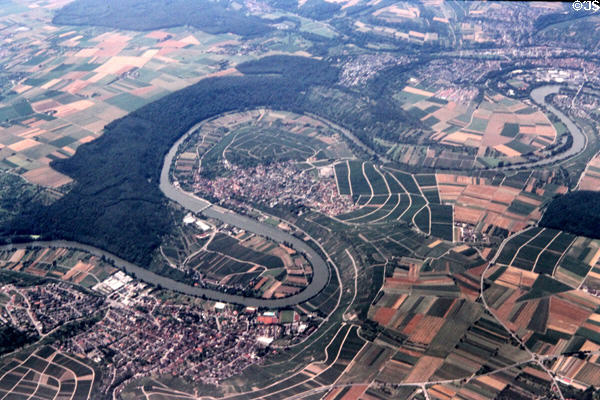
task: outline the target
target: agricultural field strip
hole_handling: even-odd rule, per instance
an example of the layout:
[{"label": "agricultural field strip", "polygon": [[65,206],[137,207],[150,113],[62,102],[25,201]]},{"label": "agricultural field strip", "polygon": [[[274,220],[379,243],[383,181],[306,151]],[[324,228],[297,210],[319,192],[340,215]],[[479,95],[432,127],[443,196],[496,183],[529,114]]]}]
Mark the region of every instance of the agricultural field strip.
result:
[{"label": "agricultural field strip", "polygon": [[171,268],[177,268],[176,264],[164,253],[163,246],[161,245],[160,244],[159,249],[160,253],[165,261],[168,263]]},{"label": "agricultural field strip", "polygon": [[[331,365],[335,364],[335,362],[339,356],[340,353],[343,346],[343,344],[346,340],[350,332],[352,325],[350,325],[350,327],[346,332],[339,347],[333,360],[330,364]],[[333,344],[334,340],[332,340],[328,345],[325,350],[326,355],[326,359],[324,361],[320,362],[325,365],[328,365],[329,357],[329,350],[328,352],[329,347]],[[340,327],[334,336],[333,339],[335,339],[339,333],[343,328],[347,326],[345,323],[341,323]]]},{"label": "agricultural field strip", "polygon": [[[359,328],[361,327],[357,325],[351,324],[344,337],[337,351],[336,356],[328,368],[326,368],[319,373],[309,378],[291,386],[281,389],[275,392],[269,393],[268,397],[269,396],[286,391],[292,388],[297,387],[304,384],[309,381],[314,381],[318,377],[322,375],[330,369],[334,367],[340,356],[345,343],[353,327]],[[343,374],[346,370],[351,364],[351,362],[349,362],[336,381],[341,378]],[[366,341],[356,353],[355,356],[359,353],[366,344]],[[341,329],[346,325],[342,324],[340,328]],[[320,363],[326,363],[324,361]]]},{"label": "agricultural field strip", "polygon": [[[226,145],[222,152],[221,157],[222,159],[226,160],[226,152],[228,151],[229,147],[233,145],[235,143],[240,132],[236,132],[234,136],[230,142]],[[256,157],[249,153],[247,153],[251,156],[256,158]]]},{"label": "agricultural field strip", "polygon": [[[355,221],[369,217],[380,210],[386,205],[388,201],[390,201],[393,194],[388,194],[388,196],[384,202],[376,207],[373,207],[373,210],[366,214],[355,217],[343,221],[341,222],[352,223],[356,223],[352,221]],[[382,218],[378,218],[376,221],[381,219]],[[373,198],[372,196],[371,199]],[[368,202],[367,205],[369,204]]]},{"label": "agricultural field strip", "polygon": [[[348,363],[342,372],[339,376],[334,382],[335,385],[342,377],[343,377],[344,373],[350,369],[353,365],[354,363],[354,359],[364,348],[369,342],[363,339],[363,343],[361,347],[356,352],[354,356]],[[350,333],[351,329],[349,329],[347,334],[346,337]],[[357,327],[357,334],[358,336],[358,331],[361,327]],[[340,353],[341,351],[343,346],[340,346]]]},{"label": "agricultural field strip", "polygon": [[[383,208],[394,194],[391,190],[385,175],[380,172],[379,169],[373,166],[374,170],[380,175],[384,182],[386,186],[388,194],[388,198],[378,207],[375,207],[374,210],[364,215],[355,217],[344,221],[351,223],[355,220],[365,218],[373,214]],[[370,181],[365,171],[365,161],[362,165],[363,170],[363,174],[370,187],[372,194],[367,204],[373,199],[374,191]],[[398,198],[398,203],[388,214],[373,221],[369,221],[373,223],[385,218],[394,211],[396,207],[400,204],[400,198]]]},{"label": "agricultural field strip", "polygon": [[[77,390],[78,382],[78,377],[76,373],[71,369],[64,365],[53,362],[46,359],[39,357],[32,353],[24,360],[11,369],[7,371],[0,377],[0,381],[5,378],[5,376],[13,371],[18,368],[26,368],[22,366],[33,357],[39,358],[43,360],[48,363],[44,369],[44,373],[49,366],[54,365],[71,372],[75,379],[75,386],[71,397],[72,399]],[[90,370],[92,375],[91,382],[94,382],[95,378],[95,372],[93,369],[73,358],[64,353],[56,352],[64,357],[69,359],[74,362],[81,365]],[[24,378],[26,375],[24,373],[20,380],[9,390],[7,394],[11,392]],[[90,399],[92,386],[91,384],[86,398]],[[28,370],[33,371],[40,373],[30,368],[27,368]],[[36,391],[39,384],[39,379],[36,387]],[[60,391],[60,385],[59,390],[55,396],[56,397]],[[41,373],[43,376],[43,371]]]},{"label": "agricultural field strip", "polygon": [[[346,220],[343,220],[336,218],[335,219],[343,223],[360,223],[356,221],[366,218],[379,211],[384,207],[392,194],[386,176],[382,174],[375,167],[375,169],[383,178],[388,190],[388,197],[385,202],[380,205],[372,211],[366,214],[357,216]],[[428,206],[430,203],[429,199],[425,196],[419,184],[415,181],[415,185],[418,189],[421,196],[426,203],[414,213],[412,219],[414,225],[414,218],[423,208],[427,207],[429,210],[429,233],[422,232],[426,234],[431,234],[432,214]],[[401,220],[404,215],[411,207],[413,202],[412,197],[408,192],[404,185],[392,174],[387,174],[392,177],[405,192],[409,199],[409,203],[405,211],[395,219]],[[391,214],[392,214],[401,203],[401,197],[399,196],[397,205],[385,215],[372,221],[367,221],[370,223],[376,223],[384,220]],[[367,204],[371,202],[374,195],[371,183],[364,170],[365,162],[362,165],[363,174],[371,190],[371,196]],[[348,164],[348,180],[350,183],[350,168]],[[353,193],[351,182],[349,185],[351,194]],[[452,212],[452,220],[454,220],[454,216]],[[435,186],[431,186],[437,188],[437,182]]]},{"label": "agricultural field strip", "polygon": [[[0,377],[0,382],[7,376],[5,375],[12,373],[15,369],[23,367],[21,366],[31,359],[34,355],[35,354],[30,354],[26,359],[19,364],[7,371],[1,376]],[[7,391],[7,394],[12,392],[12,391],[21,381],[26,375],[27,374],[23,374],[23,376],[12,386],[10,390]],[[2,397],[4,398],[6,395]],[[32,369],[27,369],[30,370]]]},{"label": "agricultural field strip", "polygon": [[[532,358],[479,374],[475,373],[468,377],[462,377],[453,379],[435,380],[420,382],[400,382],[394,383],[395,386],[402,387],[417,387],[424,388],[435,385],[446,384],[468,383],[472,380],[481,377],[493,375],[517,367],[533,363],[536,361]],[[301,399],[308,395],[330,390],[337,388],[341,388],[357,386],[369,386],[381,384],[385,386],[385,382],[370,381],[368,382],[356,382],[339,384],[335,383],[330,385],[321,386],[288,398],[287,400]],[[539,360],[541,361],[554,358],[557,356],[539,356]],[[591,355],[596,354],[600,354],[600,351],[590,351],[585,353]]]},{"label": "agricultural field strip", "polygon": [[[566,255],[572,246],[575,242],[577,238],[578,237],[574,237],[565,250],[561,255],[556,264],[553,271],[553,277],[556,272],[557,269],[560,265],[560,263],[565,255]],[[586,274],[586,278],[589,273],[593,268],[589,268],[587,273]],[[585,279],[582,279],[579,286],[581,286]]]},{"label": "agricultural field strip", "polygon": [[600,157],[600,151],[597,153],[596,153],[586,165],[585,169],[582,172],[579,177],[576,187],[577,190],[580,190],[580,185],[584,178],[585,178],[590,166],[594,160]]},{"label": "agricultural field strip", "polygon": [[[377,220],[372,221],[372,223],[377,223],[383,221],[385,221],[390,215],[396,211],[396,210],[402,203],[401,198],[402,200],[402,194],[398,193],[398,201],[394,208],[389,212],[385,215],[381,217],[376,219]],[[409,202],[410,200],[410,196],[408,196],[409,198]],[[406,212],[406,210],[402,213]],[[399,216],[398,219],[400,218]]]},{"label": "agricultural field strip", "polygon": [[387,203],[393,195],[398,195],[398,201],[394,208],[393,208],[386,214],[372,221],[368,221],[371,223],[377,223],[381,221],[385,221],[391,214],[395,212],[397,208],[401,205],[402,201],[402,197],[401,196],[405,193],[393,193],[389,185],[386,175],[392,176],[392,177],[406,193],[409,199],[409,204],[406,210],[396,219],[400,219],[404,212],[410,208],[412,201],[409,195],[403,185],[391,174],[382,174],[378,168],[374,167],[375,171],[379,173],[385,183],[387,190],[389,194],[388,199],[377,208],[373,211],[367,214],[344,221],[345,222],[353,223],[355,220],[368,217],[382,209]]},{"label": "agricultural field strip", "polygon": [[358,268],[355,260],[352,256],[348,249],[346,247],[345,251],[352,263],[354,270],[354,292],[352,300],[351,300],[346,309],[345,314],[351,306],[354,302],[356,298],[358,286]]},{"label": "agricultural field strip", "polygon": [[[516,333],[509,329],[506,325],[493,311],[488,305],[484,295],[485,275],[492,264],[490,261],[486,266],[482,272],[480,279],[480,297],[484,307],[504,329],[507,332],[518,342],[521,347],[530,354],[531,360],[539,365],[551,379],[556,388],[561,400],[565,400],[565,399],[558,385],[558,383],[555,377],[543,363],[544,357],[540,358],[538,354],[529,349]],[[509,238],[507,238],[502,244],[506,243]],[[499,254],[502,249],[499,249],[497,254]]]},{"label": "agricultural field strip", "polygon": [[[556,235],[554,236],[538,254],[535,260],[533,268],[533,271],[535,271],[537,264],[538,261],[541,255],[554,241],[561,233],[561,231],[557,231]],[[556,266],[557,265],[553,266],[553,272],[554,274],[554,269]]]},{"label": "agricultural field strip", "polygon": [[389,194],[392,194],[392,191],[386,178],[384,174],[375,166],[373,166],[374,170],[380,175],[384,182],[386,186],[387,190]]},{"label": "agricultural field strip", "polygon": [[[178,391],[169,390],[165,389],[163,393],[163,391],[159,392],[150,391],[146,391],[144,385],[142,385],[141,388],[142,393],[145,397],[146,400],[152,400],[153,396],[158,396],[162,397],[169,396],[167,397],[175,396],[179,396],[183,397],[187,399],[197,399],[194,395]],[[165,393],[166,392],[173,393],[173,395]]]},{"label": "agricultural field strip", "polygon": [[[390,236],[391,237],[387,237],[387,239],[396,244],[406,249],[407,251],[412,252],[413,250],[405,245],[403,244],[399,241]],[[370,243],[372,243],[371,241]]]},{"label": "agricultural field strip", "polygon": [[422,197],[427,200],[428,204],[429,202],[427,198],[422,190],[421,186],[413,174],[411,174],[412,177],[415,182],[418,189]]},{"label": "agricultural field strip", "polygon": [[[80,270],[78,272],[79,274],[83,274],[87,276],[91,276],[94,279],[99,283],[102,281],[93,273],[88,271]],[[41,259],[40,259],[36,261],[36,265],[44,265],[49,267],[53,267],[53,265]],[[57,263],[55,267],[62,268],[67,269],[65,270],[70,270],[72,267],[65,265]]]},{"label": "agricultural field strip", "polygon": [[352,198],[353,194],[353,190],[351,181],[351,177],[349,160],[346,160],[347,173],[347,177],[348,183],[350,190],[350,195]]},{"label": "agricultural field strip", "polygon": [[[40,373],[41,375],[39,379],[37,381],[35,389],[31,395],[30,398],[36,393],[40,385],[40,382],[43,376],[52,363],[50,362],[48,362],[43,371]],[[19,382],[18,382],[16,386],[25,378],[26,374],[25,373]],[[60,391],[57,391],[57,394],[54,396],[56,397]],[[88,397],[89,399],[89,395],[88,393]],[[76,391],[72,392],[75,393],[75,392]]]},{"label": "agricultural field strip", "polygon": [[532,229],[533,229],[533,227],[529,227],[519,232],[516,232],[507,237],[500,245],[494,256],[490,262],[490,264],[495,264],[497,260],[501,254],[506,244],[511,240],[517,236]]},{"label": "agricultural field strip", "polygon": [[[278,393],[286,391],[290,389],[304,384],[309,381],[313,380],[327,371],[335,364],[339,357],[341,353],[344,344],[353,326],[358,328],[358,326],[352,324],[345,334],[343,339],[336,353],[336,356],[333,360],[328,368],[326,368],[319,373],[309,378],[307,378],[291,386],[278,390],[274,392],[270,392],[267,396],[271,396]],[[225,400],[229,398],[252,394],[253,392],[266,390],[270,387],[278,385],[282,382],[278,381],[270,385],[261,389],[240,393],[233,394],[222,398],[221,399]],[[347,326],[345,323],[342,323],[334,336],[328,345],[325,349],[326,359],[318,363],[325,364],[328,360],[328,354],[327,350],[335,340],[337,336],[342,329]],[[303,371],[302,369],[294,374],[285,378],[288,379],[292,377],[302,373]]]},{"label": "agricultural field strip", "polygon": [[[218,254],[224,257],[241,263],[250,264],[256,267],[258,267],[262,268],[265,270],[269,269],[267,267],[261,264],[259,264],[253,261],[239,259],[216,250],[210,250],[208,249],[204,252]],[[234,273],[230,274],[225,276],[227,276],[236,274],[240,274],[238,273]],[[242,273],[247,273],[247,271],[245,272],[239,272]]]},{"label": "agricultural field strip", "polygon": [[[5,378],[6,375],[12,372],[13,372],[13,370],[19,367],[23,364],[27,362],[34,354],[30,354],[26,359],[19,364],[9,370],[8,370],[1,376],[0,377],[0,381]],[[18,361],[20,361],[19,359]]]},{"label": "agricultural field strip", "polygon": [[409,193],[405,187],[394,175],[390,173],[389,176],[391,176],[405,192],[408,197],[409,201],[409,203],[406,209],[397,219],[402,219],[402,218],[407,211],[409,210],[412,205],[412,198]]},{"label": "agricultural field strip", "polygon": [[362,173],[368,185],[371,192],[371,197],[372,199],[375,194],[375,192],[366,172],[365,169],[366,162],[363,162],[362,165]]},{"label": "agricultural field strip", "polygon": [[[412,218],[411,221],[413,225],[414,225],[416,229],[426,235],[430,235],[431,233],[431,211],[428,205],[429,204],[427,199],[425,197],[426,202],[427,203],[414,213]],[[427,208],[429,212],[429,231],[427,232],[423,232],[416,223],[415,221],[415,217],[425,208]]]},{"label": "agricultural field strip", "polygon": [[337,169],[334,164],[333,173],[334,171],[334,176],[336,184],[337,192],[338,190],[338,195],[343,195],[341,194],[340,185],[338,183],[339,181]]},{"label": "agricultural field strip", "polygon": [[217,232],[218,231],[214,230],[212,231],[210,236],[206,243],[199,249],[195,252],[192,253],[186,257],[183,261],[183,265],[187,264],[187,262],[202,251],[207,251],[208,247],[215,237]]},{"label": "agricultural field strip", "polygon": [[430,205],[426,205],[426,206],[429,211],[429,234],[431,234],[432,220],[432,211],[430,207],[428,206]]},{"label": "agricultural field strip", "polygon": [[520,246],[517,250],[513,256],[513,257],[508,265],[508,266],[512,266],[512,264],[515,260],[521,249],[523,248],[538,236],[545,230],[543,229],[536,234]]}]

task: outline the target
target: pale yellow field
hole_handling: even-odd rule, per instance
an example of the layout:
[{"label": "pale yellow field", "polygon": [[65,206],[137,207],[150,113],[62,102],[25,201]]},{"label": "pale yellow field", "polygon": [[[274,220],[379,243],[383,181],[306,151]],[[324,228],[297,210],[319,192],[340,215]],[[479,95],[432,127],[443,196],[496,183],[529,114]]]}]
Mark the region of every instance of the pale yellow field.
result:
[{"label": "pale yellow field", "polygon": [[120,72],[125,68],[135,67],[139,68],[146,64],[150,60],[151,56],[142,57],[128,56],[113,56],[105,63],[94,70],[99,73],[109,74],[110,73],[115,74]]},{"label": "pale yellow field", "polygon": [[419,359],[417,363],[412,370],[409,375],[404,381],[407,382],[420,382],[427,381],[443,363],[445,361],[440,358],[428,356],[424,356]]},{"label": "pale yellow field", "polygon": [[409,86],[407,86],[402,90],[409,93],[430,97],[434,95],[434,93],[420,89]]},{"label": "pale yellow field", "polygon": [[30,139],[24,139],[24,140],[17,142],[7,146],[9,148],[12,150],[17,152],[25,150],[39,145],[40,143],[34,140]]},{"label": "pale yellow field", "polygon": [[512,149],[502,144],[500,145],[494,146],[495,149],[500,152],[508,156],[509,157],[517,157],[521,155],[522,154],[517,151]]},{"label": "pale yellow field", "polygon": [[463,131],[458,131],[444,137],[444,139],[442,139],[442,142],[446,142],[448,141],[460,143],[464,143],[468,141],[469,140],[474,140],[480,142],[482,138],[482,136],[477,135],[468,133]]},{"label": "pale yellow field", "polygon": [[29,181],[43,186],[56,188],[68,183],[73,182],[71,178],[58,172],[47,166],[48,167],[43,167],[26,172],[23,177]]}]

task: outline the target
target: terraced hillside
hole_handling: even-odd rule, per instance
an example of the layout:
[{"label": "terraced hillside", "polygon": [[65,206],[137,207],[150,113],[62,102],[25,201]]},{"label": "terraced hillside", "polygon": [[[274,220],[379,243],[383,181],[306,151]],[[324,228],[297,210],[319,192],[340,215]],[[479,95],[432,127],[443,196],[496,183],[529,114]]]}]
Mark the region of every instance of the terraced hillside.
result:
[{"label": "terraced hillside", "polygon": [[414,224],[420,231],[449,241],[453,241],[453,206],[441,204],[435,174],[410,174],[391,168],[379,168],[371,163],[357,160],[346,160],[335,164],[335,171],[339,194],[351,195],[361,207],[351,212],[337,216],[338,219],[350,224],[373,224],[399,220]]}]

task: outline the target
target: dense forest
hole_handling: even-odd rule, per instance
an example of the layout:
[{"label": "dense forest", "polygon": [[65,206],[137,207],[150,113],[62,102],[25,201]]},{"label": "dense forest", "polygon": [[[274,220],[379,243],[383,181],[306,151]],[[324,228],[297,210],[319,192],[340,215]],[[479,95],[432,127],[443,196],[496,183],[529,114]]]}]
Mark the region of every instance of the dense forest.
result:
[{"label": "dense forest", "polygon": [[34,332],[22,332],[12,327],[7,325],[8,326],[0,326],[0,355],[11,352],[24,346],[30,343],[36,342],[39,338]]},{"label": "dense forest", "polygon": [[563,23],[569,21],[571,21],[588,16],[584,13],[558,12],[555,13],[552,13],[540,15],[534,22],[534,28],[536,31],[540,31],[549,27],[550,26]]},{"label": "dense forest", "polygon": [[550,203],[541,220],[539,225],[544,227],[562,230],[578,235],[593,238],[600,239],[600,192],[588,191],[577,191],[558,196]]},{"label": "dense forest", "polygon": [[150,30],[189,25],[209,33],[217,34],[230,32],[243,36],[251,36],[263,34],[273,29],[266,22],[257,17],[245,15],[242,11],[237,11],[220,2],[201,0],[192,1],[184,0],[149,0],[142,2],[135,0],[77,0],[57,11],[53,20],[53,24],[64,25],[90,25],[132,30]]},{"label": "dense forest", "polygon": [[319,20],[323,20],[331,18],[341,9],[341,5],[335,3],[322,0],[308,0],[301,5],[295,0],[270,0],[268,3],[272,6],[283,10],[299,14],[304,17]]}]

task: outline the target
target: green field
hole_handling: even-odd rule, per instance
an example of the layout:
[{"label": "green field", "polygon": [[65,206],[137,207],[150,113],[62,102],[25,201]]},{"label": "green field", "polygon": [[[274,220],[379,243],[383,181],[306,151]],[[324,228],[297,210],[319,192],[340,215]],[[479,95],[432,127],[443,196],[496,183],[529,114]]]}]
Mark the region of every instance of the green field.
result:
[{"label": "green field", "polygon": [[348,166],[346,162],[342,162],[335,165],[335,175],[339,193],[343,195],[350,195],[350,184],[348,178]]}]

